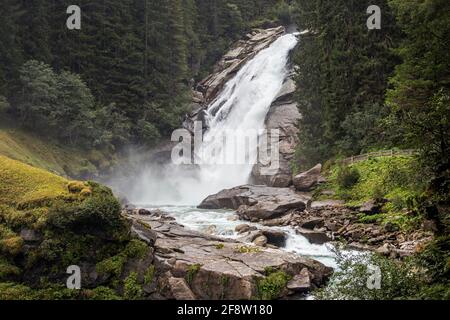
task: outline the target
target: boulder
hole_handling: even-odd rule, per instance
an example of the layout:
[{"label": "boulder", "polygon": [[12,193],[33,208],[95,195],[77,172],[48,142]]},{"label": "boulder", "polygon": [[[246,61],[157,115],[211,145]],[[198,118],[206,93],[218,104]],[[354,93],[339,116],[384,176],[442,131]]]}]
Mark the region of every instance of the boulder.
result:
[{"label": "boulder", "polygon": [[178,278],[170,277],[168,281],[169,286],[173,296],[175,300],[195,300],[196,298],[186,282],[184,278]]},{"label": "boulder", "polygon": [[[278,138],[279,142],[278,159],[277,163],[273,163],[268,159],[259,159],[258,163],[253,167],[252,174],[252,179],[255,184],[262,184],[273,187],[289,187],[292,183],[292,176],[291,161],[293,158],[298,141],[298,124],[301,117],[296,104],[293,98],[293,94],[295,91],[295,83],[291,78],[287,78],[277,96],[271,105],[265,119],[265,128],[267,129],[269,137],[268,142],[271,138],[271,130],[278,130],[279,134]],[[259,148],[266,148],[264,154],[271,155],[273,152],[271,143],[265,146],[261,144]],[[275,170],[267,170],[273,166]],[[271,165],[266,165],[269,161]]]},{"label": "boulder", "polygon": [[276,218],[285,215],[290,209],[304,210],[309,200],[307,196],[299,194],[288,188],[276,188],[264,186],[246,185],[231,189],[227,189],[206,198],[198,207],[202,209],[229,209],[236,210],[241,218],[248,220],[264,220]]},{"label": "boulder", "polygon": [[287,234],[284,231],[271,229],[262,229],[262,234],[266,237],[268,245],[269,244],[278,247],[285,247],[287,238]]},{"label": "boulder", "polygon": [[[312,281],[315,286],[323,285],[332,273],[332,269],[325,266],[319,262],[308,258],[294,255],[279,249],[253,246],[231,239],[225,239],[186,229],[176,222],[159,217],[134,215],[130,217],[135,225],[143,225],[146,231],[150,230],[157,233],[157,239],[154,245],[154,254],[157,282],[160,289],[158,292],[162,298],[175,299],[224,300],[249,300],[258,296],[258,281],[264,278],[267,269],[284,270],[293,280],[299,273],[304,282],[305,267],[310,272]],[[293,292],[284,287],[280,299]],[[262,237],[262,231],[254,231],[259,233]]]},{"label": "boulder", "polygon": [[322,169],[322,166],[323,165],[319,164],[307,171],[299,174],[294,177],[293,181],[295,188],[299,191],[311,191],[317,184],[320,178],[320,174]]},{"label": "boulder", "polygon": [[304,267],[298,275],[296,275],[288,282],[287,287],[290,291],[291,290],[295,292],[307,292],[311,290],[312,286],[311,274],[306,267],[305,269]]},{"label": "boulder", "polygon": [[241,224],[235,227],[235,231],[239,234],[244,233],[250,231],[250,226],[247,224]]},{"label": "boulder", "polygon": [[307,229],[313,230],[317,227],[320,228],[324,226],[324,220],[323,218],[313,217],[305,220],[304,220],[300,223],[300,227]]},{"label": "boulder", "polygon": [[252,242],[257,246],[264,247],[268,242],[268,238],[263,235],[258,237]]},{"label": "boulder", "polygon": [[359,212],[368,215],[378,214],[381,208],[379,204],[377,204],[375,200],[370,200],[366,202],[359,208]]},{"label": "boulder", "polygon": [[308,239],[309,242],[313,244],[323,244],[332,240],[333,239],[329,238],[326,232],[308,230],[306,229],[298,228],[300,229],[296,229],[296,232],[301,235]]}]

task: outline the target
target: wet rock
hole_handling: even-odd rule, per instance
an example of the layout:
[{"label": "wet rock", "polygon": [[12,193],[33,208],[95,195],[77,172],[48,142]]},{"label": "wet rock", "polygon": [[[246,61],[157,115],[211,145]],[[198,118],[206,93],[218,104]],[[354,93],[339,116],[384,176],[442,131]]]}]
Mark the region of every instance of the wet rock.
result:
[{"label": "wet rock", "polygon": [[258,237],[252,242],[257,246],[264,247],[268,242],[268,238],[263,235]]},{"label": "wet rock", "polygon": [[317,184],[319,180],[321,171],[322,170],[322,166],[323,165],[319,164],[313,168],[305,172],[299,174],[294,177],[293,181],[295,188],[299,191],[311,191]]},{"label": "wet rock", "polygon": [[304,210],[310,198],[299,194],[288,188],[275,188],[264,186],[247,185],[225,190],[213,195],[209,196],[200,204],[199,208],[206,209],[221,209],[226,208],[236,210],[241,218],[252,221],[252,219],[261,220],[265,220],[282,216],[287,213],[290,209]]},{"label": "wet rock", "polygon": [[286,241],[288,237],[286,233],[284,231],[269,229],[264,229],[263,228],[262,233],[267,239],[267,243],[273,245],[277,247],[283,247],[286,245]]},{"label": "wet rock", "polygon": [[301,235],[308,239],[309,242],[313,244],[323,244],[327,242],[332,241],[331,240],[325,232],[315,231],[306,229],[298,228],[300,229],[296,229],[296,232]]},{"label": "wet rock", "polygon": [[[262,184],[273,187],[288,187],[292,185],[292,171],[290,163],[293,158],[298,141],[298,124],[301,117],[293,97],[295,90],[295,83],[291,78],[287,78],[277,96],[268,111],[265,121],[265,127],[268,132],[268,142],[272,138],[271,134],[273,130],[278,130],[279,136],[278,163],[276,163],[276,169],[265,172],[273,164],[267,165],[268,159],[264,159],[254,166],[252,172],[252,178],[255,184]],[[264,145],[261,143],[259,148],[266,148],[263,153],[269,155],[273,154],[272,144]]]},{"label": "wet rock", "polygon": [[235,231],[239,234],[240,234],[250,231],[250,225],[246,224],[242,224],[240,225],[239,225],[235,227]]},{"label": "wet rock", "polygon": [[[157,233],[154,256],[158,277],[157,281],[161,290],[157,290],[164,298],[187,299],[193,298],[211,300],[223,299],[230,300],[247,300],[258,296],[257,282],[263,278],[267,269],[282,270],[294,278],[305,268],[309,270],[312,275],[311,279],[316,286],[323,285],[330,275],[332,270],[320,263],[311,259],[291,254],[278,249],[254,246],[234,240],[220,238],[215,236],[189,230],[173,221],[165,221],[153,216],[131,216],[134,225],[147,225],[147,229]],[[249,232],[258,235],[255,239],[263,235],[261,230]],[[287,289],[282,292],[282,297],[289,293]]]}]

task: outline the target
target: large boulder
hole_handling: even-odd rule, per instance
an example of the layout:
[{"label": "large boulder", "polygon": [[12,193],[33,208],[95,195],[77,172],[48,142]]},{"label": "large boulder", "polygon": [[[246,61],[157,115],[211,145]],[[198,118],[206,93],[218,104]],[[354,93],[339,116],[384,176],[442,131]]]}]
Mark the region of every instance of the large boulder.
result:
[{"label": "large boulder", "polygon": [[[177,299],[190,299],[213,300],[221,299],[232,300],[248,300],[259,296],[258,283],[266,277],[266,271],[270,269],[282,271],[297,281],[289,283],[290,291],[287,287],[280,291],[280,299],[298,291],[309,291],[324,284],[332,273],[332,269],[325,266],[319,262],[308,258],[294,255],[278,249],[259,247],[243,243],[236,240],[226,239],[189,230],[171,220],[163,217],[134,215],[130,217],[133,221],[133,225],[142,225],[144,234],[151,231],[157,233],[154,258],[157,268],[155,272],[155,281],[158,285],[160,298]],[[310,285],[306,276],[310,279]]]},{"label": "large boulder", "polygon": [[299,194],[288,188],[276,188],[258,185],[247,185],[224,190],[214,195],[207,197],[198,207],[202,209],[230,209],[237,210],[240,217],[250,221],[255,220],[264,220],[271,219],[282,216],[292,209],[304,210],[310,198],[304,195]]},{"label": "large boulder", "polygon": [[307,171],[299,174],[294,177],[293,181],[295,188],[299,191],[310,191],[317,185],[321,178],[320,173],[321,175],[322,166],[323,165],[319,164]]},{"label": "large boulder", "polygon": [[[279,138],[278,163],[271,163],[267,166],[268,159],[259,159],[258,163],[253,167],[252,174],[252,178],[255,184],[262,184],[273,187],[289,187],[292,183],[292,171],[290,163],[294,156],[295,150],[298,143],[298,124],[301,116],[298,110],[297,105],[293,98],[294,93],[296,89],[294,80],[288,77],[284,83],[283,86],[272,104],[266,116],[265,125],[268,135],[268,141],[271,141],[272,130],[278,130],[279,134]],[[272,155],[272,144],[265,146],[261,144],[260,148],[267,148],[264,152],[268,156]],[[277,168],[268,172],[268,167],[274,167]]]}]

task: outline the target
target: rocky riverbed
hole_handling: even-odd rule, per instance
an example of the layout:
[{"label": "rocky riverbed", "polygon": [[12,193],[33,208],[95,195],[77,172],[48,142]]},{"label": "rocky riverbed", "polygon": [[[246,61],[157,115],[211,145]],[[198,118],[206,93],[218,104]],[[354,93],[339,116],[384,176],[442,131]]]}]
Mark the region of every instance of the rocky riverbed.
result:
[{"label": "rocky riverbed", "polygon": [[131,220],[133,233],[154,248],[155,275],[151,285],[144,289],[155,299],[254,299],[268,294],[263,284],[272,281],[275,276],[283,279],[275,284],[276,290],[270,293],[273,298],[300,298],[313,289],[324,285],[331,274],[332,269],[315,260],[283,251],[274,246],[264,247],[249,244],[242,241],[220,237],[190,230],[176,222],[174,218],[162,212],[142,209],[124,210],[123,214]]}]

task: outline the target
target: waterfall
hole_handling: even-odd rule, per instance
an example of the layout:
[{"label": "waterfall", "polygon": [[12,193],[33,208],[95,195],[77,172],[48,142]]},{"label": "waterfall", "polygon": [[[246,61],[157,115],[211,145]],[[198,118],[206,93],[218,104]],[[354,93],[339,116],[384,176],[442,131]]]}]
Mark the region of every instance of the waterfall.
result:
[{"label": "waterfall", "polygon": [[196,170],[189,170],[184,167],[170,165],[163,170],[150,166],[144,169],[134,186],[130,200],[136,203],[181,205],[197,205],[207,196],[225,189],[248,183],[254,162],[257,156],[257,148],[249,148],[246,157],[246,164],[221,164],[217,160],[226,157],[233,159],[237,157],[235,147],[217,148],[218,141],[222,139],[230,140],[235,138],[233,132],[244,132],[250,130],[258,131],[264,129],[264,121],[272,102],[281,89],[288,72],[287,66],[290,52],[295,46],[298,40],[294,34],[286,34],[277,39],[273,44],[258,53],[254,58],[247,62],[233,78],[229,80],[217,97],[207,108],[208,129],[203,136],[202,153],[200,159],[204,164],[200,164]]}]

